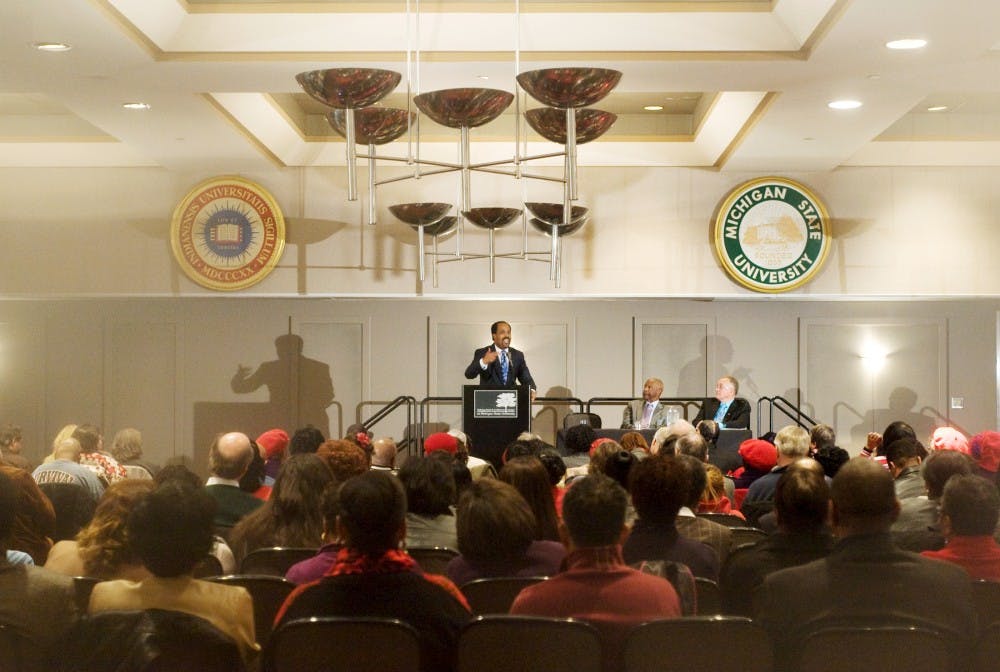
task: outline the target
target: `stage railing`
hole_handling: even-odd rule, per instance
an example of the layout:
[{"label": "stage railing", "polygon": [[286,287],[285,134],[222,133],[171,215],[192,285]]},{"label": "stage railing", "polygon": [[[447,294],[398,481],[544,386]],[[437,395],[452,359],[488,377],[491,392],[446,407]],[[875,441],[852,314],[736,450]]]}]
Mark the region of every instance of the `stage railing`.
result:
[{"label": "stage railing", "polygon": [[406,431],[403,437],[397,444],[397,454],[405,451],[409,455],[413,448],[419,448],[419,440],[412,435],[411,429],[414,425],[414,421],[416,417],[416,399],[411,396],[399,396],[389,402],[373,401],[361,401],[356,408],[356,417],[360,420],[363,407],[379,404],[385,404],[367,419],[361,422],[365,429],[369,431],[381,421],[387,418],[401,407],[405,407],[406,413]]},{"label": "stage railing", "polygon": [[[776,409],[799,426],[810,431],[818,422],[807,415],[791,402],[783,397],[777,396],[759,398],[757,404],[757,429],[756,436],[760,436],[774,430],[774,413]],[[766,405],[768,422],[766,431],[762,431],[765,405]]]}]

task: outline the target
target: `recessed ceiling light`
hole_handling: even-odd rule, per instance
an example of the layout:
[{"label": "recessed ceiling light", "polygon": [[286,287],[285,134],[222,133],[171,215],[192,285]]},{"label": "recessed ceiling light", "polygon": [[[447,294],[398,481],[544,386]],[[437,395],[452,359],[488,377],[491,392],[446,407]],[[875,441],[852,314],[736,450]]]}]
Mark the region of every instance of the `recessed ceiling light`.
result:
[{"label": "recessed ceiling light", "polygon": [[663,110],[663,106],[659,105],[647,105],[642,108],[647,111],[661,111]]},{"label": "recessed ceiling light", "polygon": [[945,111],[949,109],[947,105],[938,105],[936,106],[931,106],[926,108],[926,111],[931,112],[936,112]]},{"label": "recessed ceiling light", "polygon": [[923,48],[927,45],[927,40],[916,38],[905,38],[903,39],[893,40],[885,43],[885,46],[890,49],[897,50],[911,50]]},{"label": "recessed ceiling light", "polygon": [[862,102],[855,100],[843,99],[845,100],[835,100],[828,103],[829,108],[837,110],[849,110],[858,108],[862,106]]},{"label": "recessed ceiling light", "polygon": [[146,110],[150,109],[150,105],[146,103],[142,102],[130,102],[122,104],[122,107],[129,110]]},{"label": "recessed ceiling light", "polygon": [[490,76],[483,74],[479,75],[476,77],[481,80],[488,80]]},{"label": "recessed ceiling light", "polygon": [[34,42],[31,46],[37,50],[47,52],[63,52],[71,50],[72,46],[66,43],[52,42]]}]

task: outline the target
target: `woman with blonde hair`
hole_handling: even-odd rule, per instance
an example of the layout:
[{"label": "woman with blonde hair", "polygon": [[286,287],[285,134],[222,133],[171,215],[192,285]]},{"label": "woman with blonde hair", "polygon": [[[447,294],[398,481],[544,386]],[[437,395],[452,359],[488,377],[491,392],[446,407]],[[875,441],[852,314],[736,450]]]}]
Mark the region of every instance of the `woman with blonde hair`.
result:
[{"label": "woman with blonde hair", "polygon": [[70,576],[86,576],[104,579],[119,579],[142,580],[150,575],[130,548],[125,529],[128,515],[140,500],[154,490],[154,483],[150,480],[123,480],[110,485],[98,503],[92,519],[77,535],[75,539],[57,542],[50,551],[45,568]]}]

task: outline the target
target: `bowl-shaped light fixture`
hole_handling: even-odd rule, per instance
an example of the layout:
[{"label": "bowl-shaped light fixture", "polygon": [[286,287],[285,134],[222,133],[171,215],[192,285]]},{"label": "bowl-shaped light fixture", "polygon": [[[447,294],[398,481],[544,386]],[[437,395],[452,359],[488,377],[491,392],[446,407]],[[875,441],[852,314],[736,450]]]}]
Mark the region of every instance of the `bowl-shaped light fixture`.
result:
[{"label": "bowl-shaped light fixture", "polygon": [[[386,144],[400,137],[407,131],[408,123],[415,117],[415,113],[396,108],[366,107],[355,111],[354,117],[355,129],[355,140],[357,144],[366,145],[370,144],[379,145]],[[326,118],[333,129],[341,136],[347,138],[346,119],[347,113],[341,109],[334,109],[327,113]]]},{"label": "bowl-shaped light fixture", "polygon": [[456,88],[428,92],[414,97],[414,103],[418,109],[439,124],[451,128],[473,128],[487,123],[498,117],[513,101],[513,94],[502,90],[482,88]]},{"label": "bowl-shaped light fixture", "polygon": [[401,82],[401,74],[394,71],[365,68],[336,68],[303,72],[296,75],[296,79],[305,92],[316,100],[328,106],[339,109],[355,109],[370,106],[390,93]]},{"label": "bowl-shaped light fixture", "polygon": [[445,203],[438,203],[424,202],[393,205],[389,207],[390,212],[401,221],[412,226],[428,225],[441,220],[452,206]]},{"label": "bowl-shaped light fixture", "polygon": [[511,223],[522,214],[522,210],[514,208],[492,207],[482,207],[468,209],[462,213],[471,223],[482,228],[491,229],[496,229],[504,227]]},{"label": "bowl-shaped light fixture", "polygon": [[[566,144],[566,113],[560,109],[548,107],[532,109],[525,112],[525,117],[529,125],[538,133],[548,140],[560,144]],[[617,121],[617,114],[590,108],[576,110],[576,144],[583,144],[591,141],[603,135]]]},{"label": "bowl-shaped light fixture", "polygon": [[517,81],[533,98],[546,105],[558,108],[580,108],[595,104],[609,94],[618,83],[622,75],[621,71],[599,68],[552,68],[522,72],[517,77]]}]

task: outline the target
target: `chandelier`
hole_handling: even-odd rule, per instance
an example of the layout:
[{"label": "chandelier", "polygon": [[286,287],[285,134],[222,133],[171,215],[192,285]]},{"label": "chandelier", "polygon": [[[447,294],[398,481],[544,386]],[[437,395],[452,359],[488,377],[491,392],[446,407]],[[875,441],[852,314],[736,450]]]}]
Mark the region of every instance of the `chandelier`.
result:
[{"label": "chandelier", "polygon": [[[435,202],[406,203],[388,206],[391,213],[418,233],[418,280],[425,281],[425,256],[433,260],[433,285],[437,287],[439,262],[489,259],[490,283],[495,283],[497,257],[549,262],[549,278],[559,288],[561,280],[561,238],[579,230],[589,218],[588,208],[573,204],[578,198],[577,173],[577,146],[601,137],[617,119],[616,114],[588,107],[607,97],[621,79],[620,71],[598,68],[552,68],[518,72],[519,49],[515,49],[515,91],[522,91],[545,106],[520,112],[520,95],[493,88],[454,88],[421,93],[417,90],[405,109],[374,106],[400,84],[403,75],[391,70],[364,68],[332,68],[299,73],[295,79],[308,95],[331,109],[324,115],[333,129],[345,138],[348,200],[358,200],[357,159],[368,159],[368,224],[376,225],[376,192],[381,185],[447,173],[458,173],[461,179],[458,214],[449,216],[452,204]],[[559,201],[523,203],[524,207],[472,206],[471,175],[475,171],[516,178],[554,182],[562,186]],[[470,130],[493,121],[515,103],[515,149],[510,159],[476,163],[471,159]],[[420,114],[443,126],[458,131],[458,161],[454,163],[423,159],[420,155]],[[496,231],[522,218],[522,249],[516,252],[496,252]],[[560,151],[534,155],[522,154],[523,122],[548,141],[562,146]],[[463,249],[463,232],[467,223],[488,231],[488,252],[472,252]],[[562,156],[562,177],[526,172],[522,163]],[[406,133],[417,150],[404,157],[378,155],[376,147],[401,138]],[[410,174],[377,180],[377,162],[400,162],[412,167]],[[532,251],[527,249],[527,224],[550,238],[548,250]],[[439,252],[439,239],[456,231],[454,253]],[[432,236],[432,251],[427,252],[424,235]],[[356,145],[367,146],[367,152],[359,155]],[[530,222],[524,214],[525,207],[532,216]],[[515,1],[515,14],[519,14],[519,3]],[[411,53],[407,50],[408,73]],[[415,91],[408,80],[407,91]]]}]

